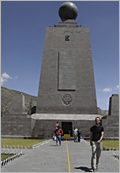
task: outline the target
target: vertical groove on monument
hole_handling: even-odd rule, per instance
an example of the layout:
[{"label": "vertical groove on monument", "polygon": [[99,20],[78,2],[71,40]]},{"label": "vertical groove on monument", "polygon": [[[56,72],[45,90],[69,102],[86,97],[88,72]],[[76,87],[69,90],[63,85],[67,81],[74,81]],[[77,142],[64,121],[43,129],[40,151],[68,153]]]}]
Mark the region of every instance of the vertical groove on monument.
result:
[{"label": "vertical groove on monument", "polygon": [[94,77],[92,59],[90,39],[89,33],[89,29],[78,26],[75,20],[78,14],[77,8],[74,3],[66,2],[61,5],[59,9],[59,14],[61,21],[58,26],[48,27],[46,29],[45,41],[44,46],[43,55],[39,88],[36,113],[41,113],[72,114],[98,114],[97,108],[96,95]]}]

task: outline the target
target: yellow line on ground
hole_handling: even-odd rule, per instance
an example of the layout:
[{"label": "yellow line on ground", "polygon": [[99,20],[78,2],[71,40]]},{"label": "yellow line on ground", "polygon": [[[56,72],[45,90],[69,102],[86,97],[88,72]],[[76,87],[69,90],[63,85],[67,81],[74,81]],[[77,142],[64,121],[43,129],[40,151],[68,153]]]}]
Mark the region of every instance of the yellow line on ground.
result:
[{"label": "yellow line on ground", "polygon": [[70,164],[69,153],[67,140],[66,138],[66,142],[67,152],[68,164],[68,171],[71,172]]}]

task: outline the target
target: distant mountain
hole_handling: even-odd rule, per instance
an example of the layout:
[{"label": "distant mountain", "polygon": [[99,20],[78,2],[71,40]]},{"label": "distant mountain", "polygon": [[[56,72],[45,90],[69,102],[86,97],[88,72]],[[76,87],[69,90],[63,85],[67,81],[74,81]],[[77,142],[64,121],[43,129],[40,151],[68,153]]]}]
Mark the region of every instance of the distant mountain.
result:
[{"label": "distant mountain", "polygon": [[9,113],[11,109],[13,96],[16,94],[20,94],[23,93],[25,97],[25,104],[26,114],[28,109],[28,108],[30,105],[31,104],[32,106],[36,106],[37,102],[37,97],[35,96],[30,95],[19,91],[8,89],[4,87],[1,87],[1,112],[4,113]]}]

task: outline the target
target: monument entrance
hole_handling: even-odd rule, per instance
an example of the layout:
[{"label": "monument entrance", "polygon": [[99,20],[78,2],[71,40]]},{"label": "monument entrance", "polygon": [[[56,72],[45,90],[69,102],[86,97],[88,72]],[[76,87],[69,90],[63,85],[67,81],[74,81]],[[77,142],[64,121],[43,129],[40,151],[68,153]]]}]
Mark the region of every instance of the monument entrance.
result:
[{"label": "monument entrance", "polygon": [[72,122],[62,122],[62,127],[64,134],[70,134],[71,137],[72,135]]}]

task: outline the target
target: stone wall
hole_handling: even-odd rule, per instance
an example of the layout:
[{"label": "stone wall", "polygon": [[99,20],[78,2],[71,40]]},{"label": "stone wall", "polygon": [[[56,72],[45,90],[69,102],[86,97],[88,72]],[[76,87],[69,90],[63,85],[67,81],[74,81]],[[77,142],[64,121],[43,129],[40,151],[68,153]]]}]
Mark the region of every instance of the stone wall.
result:
[{"label": "stone wall", "polygon": [[1,118],[1,135],[16,136],[31,136],[31,118],[28,118],[26,114],[4,114]]},{"label": "stone wall", "polygon": [[[55,127],[57,121],[55,120],[38,120],[32,119],[32,123],[35,125],[32,127],[32,136],[36,137],[47,138],[52,138],[53,134],[54,136],[55,134],[54,135]],[[90,137],[90,127],[94,125],[95,121],[94,123],[94,120],[88,121],[90,120],[78,120],[80,121],[72,120],[60,120],[57,122],[59,122],[61,129],[62,127],[62,122],[72,122],[72,129],[73,129],[75,125],[76,128],[80,128],[82,131],[82,136],[88,138]]]},{"label": "stone wall", "polygon": [[113,116],[107,116],[103,118],[105,119],[102,119],[102,124],[104,128],[104,138],[109,139],[119,139],[119,115],[115,115]]},{"label": "stone wall", "polygon": [[[6,114],[2,117],[1,118],[1,136],[13,137],[14,136],[18,137],[41,138],[45,138],[47,139],[52,138],[53,134],[54,136],[55,125],[57,121],[56,119],[54,120],[42,120],[31,118],[24,114],[15,115],[11,114]],[[118,139],[119,137],[119,116],[117,115],[113,115],[115,116],[107,116],[102,119],[102,124],[104,128],[104,138],[107,139]],[[72,124],[72,128],[73,130],[74,126],[81,129],[82,131],[82,136],[85,138],[89,138],[90,136],[90,127],[94,125],[95,124],[94,120],[71,120],[67,119],[69,120],[58,120],[59,123],[62,129],[62,123],[65,122],[71,122]]]},{"label": "stone wall", "polygon": [[109,139],[119,139],[119,96],[118,94],[114,94],[110,97],[109,102],[109,106],[108,115],[103,117],[102,122],[103,126],[105,131],[104,138]]},{"label": "stone wall", "polygon": [[[68,122],[67,123],[72,123],[71,131],[76,125],[76,127],[81,129],[82,131],[82,136],[86,138],[90,138],[90,127],[94,125],[95,124],[94,119],[93,115],[88,114],[86,119],[86,115],[80,115],[82,119],[77,119],[77,115],[76,113],[75,118],[70,119],[70,114],[64,115],[63,119],[59,114],[57,119],[54,117],[58,115],[56,114],[51,115],[51,118],[49,113],[48,116],[45,120],[45,115],[40,114],[35,114],[31,116],[29,116],[25,114],[4,114],[1,118],[1,135],[10,137],[11,136],[25,137],[42,138],[47,138],[45,139],[52,138],[52,137],[54,133],[55,127],[56,122],[58,121],[62,129],[62,123]],[[110,115],[103,116],[102,121],[102,125],[104,128],[104,138],[107,139],[119,139],[119,99],[118,95],[113,95],[110,99],[110,103],[109,110]],[[101,116],[96,114],[95,116]],[[93,117],[92,119],[89,118]]]},{"label": "stone wall", "polygon": [[110,97],[109,102],[109,110],[108,115],[118,115],[119,113],[119,95],[118,94],[114,94]]},{"label": "stone wall", "polygon": [[25,114],[25,97],[23,93],[16,93],[14,96],[13,94],[12,105],[10,113],[13,114]]}]

